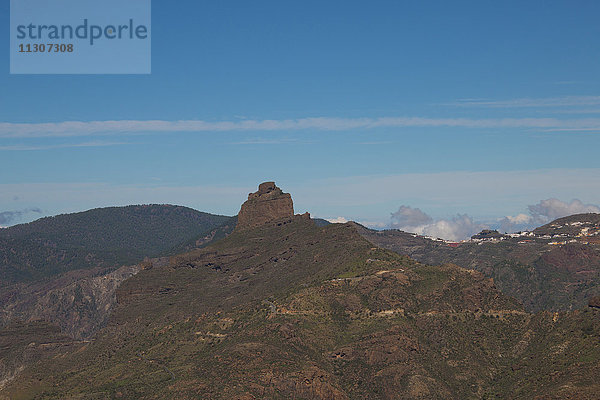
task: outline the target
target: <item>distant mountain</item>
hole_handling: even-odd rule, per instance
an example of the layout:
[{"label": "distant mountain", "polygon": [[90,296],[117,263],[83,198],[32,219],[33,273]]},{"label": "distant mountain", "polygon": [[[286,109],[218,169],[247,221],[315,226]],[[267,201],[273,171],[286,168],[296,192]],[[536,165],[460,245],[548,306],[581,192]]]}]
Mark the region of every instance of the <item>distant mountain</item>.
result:
[{"label": "distant mountain", "polygon": [[600,362],[600,311],[594,306],[575,312],[530,314],[514,299],[501,293],[482,273],[452,265],[428,266],[374,245],[358,234],[358,224],[333,224],[320,228],[305,214],[273,213],[267,202],[257,201],[251,208],[253,215],[271,215],[273,219],[246,220],[245,229],[235,230],[231,235],[206,247],[172,257],[167,262],[146,264],[139,273],[123,282],[117,290],[118,303],[108,323],[89,343],[64,344],[64,338],[54,334],[45,339],[43,350],[28,342],[39,343],[33,326],[19,326],[10,333],[24,339],[10,341],[10,361],[30,356],[32,360],[18,376],[6,377],[0,397],[11,398],[300,399],[344,400],[349,399],[596,399],[600,386],[596,378]]},{"label": "distant mountain", "polygon": [[551,310],[556,311],[577,309],[585,306],[590,298],[600,294],[600,214],[580,214],[559,219],[532,231],[513,234],[502,234],[495,231],[483,231],[467,242],[451,243],[432,239],[396,230],[376,231],[357,225],[359,232],[375,245],[409,256],[421,262],[437,265],[447,263],[453,263],[465,268],[477,270],[492,278],[503,292],[517,298],[531,311]]},{"label": "distant mountain", "polygon": [[324,219],[318,218],[312,220],[314,221],[314,222],[317,226],[322,227],[332,224],[330,222]]},{"label": "distant mountain", "polygon": [[147,257],[151,258],[170,253],[176,249],[181,250],[185,242],[191,245],[196,241],[201,240],[213,230],[232,221],[231,217],[208,214],[184,207],[168,205],[136,205],[136,206],[102,208],[79,213],[54,216],[0,230],[0,286],[18,282],[29,282],[79,269],[101,267],[117,267],[136,263]]}]

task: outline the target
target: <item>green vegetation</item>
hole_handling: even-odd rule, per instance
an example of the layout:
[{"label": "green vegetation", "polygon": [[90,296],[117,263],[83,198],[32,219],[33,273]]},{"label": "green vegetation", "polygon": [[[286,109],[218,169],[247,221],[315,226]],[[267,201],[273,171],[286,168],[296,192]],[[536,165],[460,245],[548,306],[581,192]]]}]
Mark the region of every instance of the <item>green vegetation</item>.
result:
[{"label": "green vegetation", "polygon": [[44,218],[31,223],[0,230],[0,281],[5,284],[25,281],[28,282],[78,269],[97,267],[114,267],[137,263],[145,258],[180,252],[190,247],[195,247],[196,242],[204,243],[212,239],[211,231],[216,230],[217,237],[224,237],[223,231],[232,230],[236,221],[230,217],[213,215],[196,211],[185,207],[165,205],[140,205],[134,206],[96,209],[84,212]]},{"label": "green vegetation", "polygon": [[[462,267],[479,271],[491,278],[502,292],[520,300],[527,310],[534,312],[546,310],[559,311],[571,310],[585,307],[590,298],[600,294],[600,245],[591,243],[587,244],[578,242],[561,245],[549,245],[550,239],[535,239],[511,238],[496,242],[474,242],[462,243],[456,247],[452,247],[443,242],[438,242],[425,238],[394,230],[378,232],[357,225],[357,229],[364,237],[375,245],[409,256],[420,262],[432,265],[452,263]],[[539,234],[572,234],[580,231],[582,225],[569,225],[577,222],[596,227],[600,222],[600,214],[583,214],[559,219],[534,231]]]}]

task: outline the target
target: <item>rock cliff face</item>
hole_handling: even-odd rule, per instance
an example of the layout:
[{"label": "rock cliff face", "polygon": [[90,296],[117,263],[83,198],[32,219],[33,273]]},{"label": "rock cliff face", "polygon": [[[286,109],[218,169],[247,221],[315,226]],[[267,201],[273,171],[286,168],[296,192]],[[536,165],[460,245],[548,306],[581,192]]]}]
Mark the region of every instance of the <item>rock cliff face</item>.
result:
[{"label": "rock cliff face", "polygon": [[237,231],[262,225],[268,222],[280,219],[292,217],[294,214],[293,203],[289,193],[283,193],[281,189],[276,186],[274,182],[267,182],[260,184],[257,192],[249,194],[248,199],[242,206],[238,216],[238,222],[236,228]]},{"label": "rock cliff face", "polygon": [[17,321],[22,321],[26,323],[33,323],[37,321],[45,321],[60,327],[62,333],[76,339],[86,339],[92,336],[106,321],[116,300],[115,291],[122,282],[139,272],[142,267],[150,263],[169,259],[157,259],[153,261],[146,261],[144,265],[124,266],[108,273],[102,272],[97,269],[72,271],[57,278],[28,285],[24,284],[17,285],[0,292],[2,308],[0,312],[0,337],[3,333],[2,329]]}]

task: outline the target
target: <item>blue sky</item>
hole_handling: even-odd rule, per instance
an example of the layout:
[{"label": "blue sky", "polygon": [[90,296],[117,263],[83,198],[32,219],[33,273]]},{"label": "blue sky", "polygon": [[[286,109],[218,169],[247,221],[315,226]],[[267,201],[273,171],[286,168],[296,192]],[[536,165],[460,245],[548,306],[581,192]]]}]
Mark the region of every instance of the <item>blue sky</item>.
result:
[{"label": "blue sky", "polygon": [[[381,226],[390,223],[390,214],[403,205],[418,207],[436,219],[467,213],[476,221],[487,221],[527,212],[527,206],[549,198],[600,204],[600,23],[600,3],[593,1],[438,1],[406,2],[310,1],[296,2],[266,1],[174,2],[152,1],[152,75],[9,75],[9,29],[1,30],[0,51],[0,211],[42,210],[21,214],[12,224],[46,215],[112,205],[153,202],[183,204],[200,210],[232,215],[260,181],[274,180],[294,197],[297,210],[328,218],[342,217]],[[0,2],[0,26],[9,27],[9,8],[7,0]]]}]

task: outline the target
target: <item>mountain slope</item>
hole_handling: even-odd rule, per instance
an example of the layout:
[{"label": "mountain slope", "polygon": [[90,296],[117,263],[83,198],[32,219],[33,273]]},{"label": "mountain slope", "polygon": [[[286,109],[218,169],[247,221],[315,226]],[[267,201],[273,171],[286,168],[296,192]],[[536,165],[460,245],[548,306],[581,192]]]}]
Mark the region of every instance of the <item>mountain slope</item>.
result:
[{"label": "mountain slope", "polygon": [[115,267],[139,262],[145,257],[154,257],[168,252],[173,248],[200,236],[228,222],[231,217],[219,216],[200,212],[185,207],[166,205],[140,205],[136,206],[102,208],[79,213],[43,218],[28,224],[19,225],[0,230],[0,280],[3,284],[37,280],[72,270],[95,267]]},{"label": "mountain slope", "polygon": [[[0,230],[0,325],[0,329],[16,321],[30,321],[43,320],[57,324],[65,334],[81,339],[91,337],[105,322],[111,307],[116,300],[115,290],[121,282],[138,272],[143,266],[119,266],[123,264],[134,264],[148,257],[155,257],[160,254],[172,254],[205,245],[230,233],[235,225],[235,218],[207,214],[183,207],[164,205],[149,205],[96,209],[85,212],[41,219],[32,223]],[[147,259],[146,264],[161,263]]]},{"label": "mountain slope", "polygon": [[398,254],[376,248],[359,236],[352,224],[317,227],[306,217],[296,216],[232,235],[209,247],[171,258],[170,264],[145,270],[123,283],[118,290],[119,303],[108,325],[93,342],[78,351],[32,366],[1,393],[12,398],[118,398],[241,399],[264,398],[286,399],[497,398],[569,398],[592,399],[599,388],[593,377],[600,360],[597,338],[600,333],[599,314],[595,311],[560,314],[528,314],[513,300],[504,296],[482,274],[450,265],[438,267],[424,266]]},{"label": "mountain slope", "polygon": [[[396,230],[376,231],[357,225],[360,234],[374,244],[411,257],[421,262],[432,264],[454,263],[463,267],[480,271],[494,280],[501,291],[519,299],[529,311],[551,310],[556,311],[576,309],[585,307],[589,298],[600,294],[600,245],[598,233],[600,229],[600,214],[581,214],[560,219],[521,236],[514,236],[498,234],[494,237],[469,242],[452,244],[438,241]],[[487,235],[476,235],[477,239]]]},{"label": "mountain slope", "polygon": [[[71,343],[49,353],[26,343],[37,338],[28,326],[14,328],[26,337],[10,348],[12,366],[27,356],[32,360],[18,377],[8,376],[0,398],[49,398],[246,399],[491,399],[596,399],[600,386],[596,377],[600,362],[600,310],[593,301],[584,311],[528,314],[516,300],[502,294],[484,274],[453,265],[429,266],[373,245],[359,234],[356,223],[317,226],[307,214],[294,216],[290,206],[274,208],[270,196],[249,196],[252,206],[245,225],[222,240],[162,262],[145,262],[140,272],[121,283],[117,290],[118,302],[107,325],[88,343]],[[271,181],[257,193],[280,193]],[[53,349],[65,339],[57,336],[48,343]]]}]

